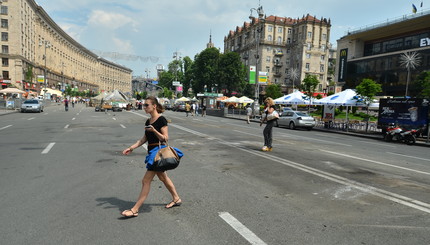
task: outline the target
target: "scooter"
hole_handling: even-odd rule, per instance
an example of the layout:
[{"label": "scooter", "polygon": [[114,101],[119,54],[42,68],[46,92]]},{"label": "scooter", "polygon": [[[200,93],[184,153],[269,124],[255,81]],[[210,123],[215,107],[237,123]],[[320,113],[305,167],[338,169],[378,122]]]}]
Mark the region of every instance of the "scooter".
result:
[{"label": "scooter", "polygon": [[393,124],[390,124],[388,127],[386,132],[384,136],[385,141],[389,142],[390,141],[396,141],[403,142],[409,145],[411,145],[415,144],[416,140],[416,136],[415,135],[417,134],[418,130],[411,130],[405,131],[400,127]]}]

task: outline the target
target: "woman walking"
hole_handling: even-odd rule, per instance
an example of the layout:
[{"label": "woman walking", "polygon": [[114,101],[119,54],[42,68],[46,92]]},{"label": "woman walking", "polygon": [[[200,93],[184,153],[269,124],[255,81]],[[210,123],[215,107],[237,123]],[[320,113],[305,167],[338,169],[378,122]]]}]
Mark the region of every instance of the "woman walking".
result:
[{"label": "woman walking", "polygon": [[265,127],[263,131],[264,141],[264,145],[262,149],[264,151],[272,151],[272,137],[273,127],[275,122],[278,118],[279,117],[274,117],[272,114],[275,110],[274,102],[272,98],[268,97],[264,102],[265,106],[265,112],[264,110],[265,115],[261,122],[260,123],[260,127],[265,121],[267,122]]},{"label": "woman walking", "polygon": [[[145,133],[143,137],[131,146],[123,151],[123,155],[128,155],[135,149],[148,142],[148,153],[154,148],[162,144],[168,140],[168,127],[166,118],[160,114],[165,110],[155,97],[151,96],[145,100],[144,107],[145,112],[151,116],[145,123]],[[147,170],[142,180],[142,188],[137,201],[134,206],[130,209],[122,211],[122,215],[126,217],[137,217],[138,215],[139,209],[146,199],[149,193],[151,183],[155,175],[162,181],[172,196],[172,201],[165,206],[165,208],[171,208],[176,206],[180,206],[182,202],[173,183],[165,171],[155,171],[151,170],[151,165],[147,164]]]}]

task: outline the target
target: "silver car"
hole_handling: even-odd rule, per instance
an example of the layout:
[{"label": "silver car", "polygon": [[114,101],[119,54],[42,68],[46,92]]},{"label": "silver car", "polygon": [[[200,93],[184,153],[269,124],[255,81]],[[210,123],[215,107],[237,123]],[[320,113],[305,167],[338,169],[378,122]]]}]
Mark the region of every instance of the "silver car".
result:
[{"label": "silver car", "polygon": [[21,112],[43,112],[44,106],[43,107],[43,102],[36,99],[31,99],[23,102],[21,106]]},{"label": "silver car", "polygon": [[291,129],[302,128],[306,128],[307,130],[311,130],[316,124],[316,123],[315,119],[311,116],[304,112],[294,111],[284,111],[280,116],[278,120],[278,125],[281,126],[286,126],[290,128]]}]

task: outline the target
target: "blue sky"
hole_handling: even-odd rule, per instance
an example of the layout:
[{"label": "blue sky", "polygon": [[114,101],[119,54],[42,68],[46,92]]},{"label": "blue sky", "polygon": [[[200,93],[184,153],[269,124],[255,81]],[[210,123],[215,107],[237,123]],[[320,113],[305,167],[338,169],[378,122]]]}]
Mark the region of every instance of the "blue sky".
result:
[{"label": "blue sky", "polygon": [[[117,63],[133,69],[133,75],[141,75],[146,76],[145,69],[151,70],[150,76],[154,78],[156,64],[163,64],[166,68],[172,57],[174,52],[180,52],[182,57],[187,56],[192,58],[204,49],[209,39],[209,33],[212,32],[212,40],[216,47],[223,49],[223,40],[230,30],[242,25],[245,21],[249,21],[250,9],[258,7],[259,0],[72,0],[36,0],[57,24],[79,43],[90,50],[108,52],[115,52],[143,57],[151,57],[151,59],[125,60],[112,60]],[[407,15],[412,14],[412,4],[416,4],[419,13],[421,0],[363,0],[359,1],[345,0],[292,0],[288,1],[270,0],[261,0],[261,4],[267,16],[272,15],[296,18],[308,14],[318,17],[330,18],[332,24],[330,41],[336,47],[336,40],[345,35],[348,30],[353,30]],[[424,1],[423,10],[430,8],[430,1]]]}]

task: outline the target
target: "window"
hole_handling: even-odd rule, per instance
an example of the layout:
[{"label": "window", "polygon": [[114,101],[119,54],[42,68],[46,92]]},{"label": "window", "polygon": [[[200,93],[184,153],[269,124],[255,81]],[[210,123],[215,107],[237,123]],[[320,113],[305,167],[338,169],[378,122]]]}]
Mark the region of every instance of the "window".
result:
[{"label": "window", "polygon": [[268,41],[272,41],[272,36],[270,35],[268,35],[268,39],[267,37]]},{"label": "window", "polygon": [[307,59],[310,59],[311,58],[311,54],[309,53],[307,53],[306,56]]},{"label": "window", "polygon": [[286,75],[289,75],[289,69],[287,67],[285,70]]},{"label": "window", "polygon": [[324,72],[324,65],[320,65],[320,72]]},{"label": "window", "polygon": [[4,81],[5,80],[10,80],[9,73],[9,71],[3,71],[2,73]]},{"label": "window", "polygon": [[8,33],[6,32],[2,32],[1,35],[1,40],[4,41],[8,41]]},{"label": "window", "polygon": [[287,49],[287,52],[285,53],[289,54],[290,53],[290,49]]},{"label": "window", "polygon": [[1,19],[1,28],[8,28],[8,20],[6,19]]},{"label": "window", "polygon": [[326,48],[325,44],[322,44],[321,47],[321,51],[323,51],[324,52]]},{"label": "window", "polygon": [[308,38],[312,38],[312,32],[308,32],[307,35]]},{"label": "window", "polygon": [[266,66],[266,70],[269,74],[270,72],[270,67]]},{"label": "window", "polygon": [[310,63],[306,63],[306,67],[305,65],[306,68],[306,71],[310,71]]},{"label": "window", "polygon": [[320,81],[324,81],[324,75],[320,75],[319,78]]},{"label": "window", "polygon": [[8,13],[8,7],[6,6],[1,6],[0,13],[0,14],[5,15],[9,14]]},{"label": "window", "polygon": [[287,38],[287,44],[290,44],[291,42],[291,38]]},{"label": "window", "polygon": [[322,34],[322,40],[326,40],[327,38],[327,34]]},{"label": "window", "polygon": [[272,32],[273,31],[273,27],[274,26],[270,25],[268,27],[268,32]]},{"label": "window", "polygon": [[321,55],[321,61],[325,61],[325,55]]},{"label": "window", "polygon": [[311,43],[307,43],[307,50],[311,50]]},{"label": "window", "polygon": [[282,44],[282,37],[278,37],[277,40],[277,44],[280,45]]},{"label": "window", "polygon": [[2,66],[4,67],[8,67],[9,66],[9,62],[8,58],[2,58]]},{"label": "window", "polygon": [[277,27],[278,33],[282,33],[282,29],[284,29],[282,27],[278,27],[278,29]]},{"label": "window", "polygon": [[271,56],[267,56],[266,59],[267,62],[270,62],[271,58]]},{"label": "window", "polygon": [[2,53],[4,54],[8,54],[9,52],[9,50],[8,45],[2,45]]},{"label": "window", "polygon": [[288,34],[291,34],[292,33],[292,29],[290,28],[288,28]]}]

